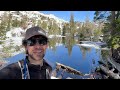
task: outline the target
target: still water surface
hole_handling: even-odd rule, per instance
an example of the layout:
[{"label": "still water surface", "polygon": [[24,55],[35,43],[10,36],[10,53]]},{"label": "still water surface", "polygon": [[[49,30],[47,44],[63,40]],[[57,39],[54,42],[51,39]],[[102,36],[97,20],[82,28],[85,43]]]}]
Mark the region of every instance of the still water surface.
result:
[{"label": "still water surface", "polygon": [[[91,73],[94,72],[96,66],[97,67],[98,65],[98,61],[102,59],[101,53],[101,49],[96,49],[93,47],[87,47],[79,46],[78,44],[79,40],[77,38],[73,38],[75,39],[69,37],[63,38],[59,38],[55,37],[55,38],[50,39],[49,47],[46,52],[45,57],[44,57],[47,61],[53,68],[53,71],[56,67],[56,62],[58,62],[65,65],[69,66],[85,74]],[[7,59],[11,62],[8,63],[18,62],[17,61],[24,58],[25,57],[24,53],[21,53],[13,57]],[[75,75],[69,74],[71,73],[64,72],[64,74],[62,74],[62,78],[68,78],[66,77],[77,78],[81,78],[81,76]],[[58,71],[56,76],[60,76],[62,71],[59,72]]]}]

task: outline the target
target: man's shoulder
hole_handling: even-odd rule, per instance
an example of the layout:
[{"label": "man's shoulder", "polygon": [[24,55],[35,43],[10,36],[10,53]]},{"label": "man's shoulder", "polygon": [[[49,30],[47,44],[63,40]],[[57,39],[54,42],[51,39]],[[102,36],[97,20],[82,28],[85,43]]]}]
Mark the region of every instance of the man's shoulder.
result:
[{"label": "man's shoulder", "polygon": [[11,67],[15,67],[18,66],[18,62],[23,63],[24,60],[22,59],[23,60],[18,60],[18,61],[13,63],[7,66]]},{"label": "man's shoulder", "polygon": [[1,69],[2,70],[6,70],[11,69],[18,68],[19,64],[18,66],[18,62],[19,61],[22,62],[24,60],[19,60],[16,62],[9,64],[8,64]]},{"label": "man's shoulder", "polygon": [[[21,78],[21,73],[20,75],[21,71],[20,68],[17,62],[13,62],[15,63],[8,64],[0,70],[0,79],[10,79],[17,78]],[[21,60],[20,59],[20,61],[21,61]]]}]

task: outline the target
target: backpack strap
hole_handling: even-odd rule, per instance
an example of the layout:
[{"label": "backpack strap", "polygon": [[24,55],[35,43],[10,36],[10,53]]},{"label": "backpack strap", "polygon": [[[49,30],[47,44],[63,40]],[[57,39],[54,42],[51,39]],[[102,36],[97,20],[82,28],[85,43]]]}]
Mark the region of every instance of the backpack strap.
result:
[{"label": "backpack strap", "polygon": [[46,69],[46,79],[50,79],[51,78],[50,75],[49,69]]},{"label": "backpack strap", "polygon": [[[20,61],[18,61],[18,64],[21,70],[22,78],[23,79],[30,79],[30,76],[28,66],[25,58],[24,60]],[[46,79],[51,79],[50,71],[47,67],[45,70],[46,74]],[[44,63],[45,63],[45,62],[44,61]],[[46,62],[46,64],[47,64],[47,63]]]},{"label": "backpack strap", "polygon": [[21,70],[22,78],[23,79],[30,79],[29,71],[28,66],[25,60],[23,61],[18,61],[18,64]]}]

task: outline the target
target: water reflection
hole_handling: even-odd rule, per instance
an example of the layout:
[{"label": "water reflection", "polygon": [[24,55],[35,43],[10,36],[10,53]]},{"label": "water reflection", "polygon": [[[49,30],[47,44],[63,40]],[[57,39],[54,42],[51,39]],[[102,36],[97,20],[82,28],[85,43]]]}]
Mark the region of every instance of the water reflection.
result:
[{"label": "water reflection", "polygon": [[[74,38],[70,36],[66,36],[68,37],[54,37],[49,40],[50,41],[49,43],[49,47],[46,52],[45,58],[48,62],[53,67],[53,71],[55,71],[56,67],[56,62],[58,62],[62,64],[66,65],[75,69],[83,73],[84,74],[89,74],[94,72],[95,68],[96,67],[98,66],[98,62],[101,58],[101,50],[98,50],[94,48],[90,48],[90,47],[88,48],[77,45],[76,45],[78,42],[78,38],[76,37]],[[63,79],[68,77],[75,78],[81,78],[81,76],[79,75],[74,75],[61,70],[54,73],[57,77],[62,77]],[[24,53],[22,53],[18,55],[8,59],[11,63],[16,62],[21,59],[24,58]],[[85,78],[88,76],[84,77]]]},{"label": "water reflection", "polygon": [[75,44],[75,39],[73,37],[69,36],[67,37],[66,38],[66,44],[64,45],[68,48],[68,52],[70,56],[71,54],[73,45]]},{"label": "water reflection", "polygon": [[82,51],[83,60],[85,60],[86,56],[86,54],[90,52],[91,50],[91,48],[79,46],[81,53]]},{"label": "water reflection", "polygon": [[[78,39],[76,38],[74,38],[69,36],[67,37],[55,38],[51,39],[50,43],[51,41],[50,47],[52,47],[47,50],[46,56],[45,58],[49,60],[53,63],[54,63],[53,65],[53,69],[57,68],[56,67],[55,63],[58,62],[60,63],[71,67],[82,72],[83,73],[89,73],[87,74],[94,72],[95,68],[98,64],[97,61],[99,61],[101,57],[100,54],[102,53],[100,53],[101,51],[94,48],[86,47],[84,47],[76,45],[78,43]],[[80,76],[76,75],[72,75],[69,73],[67,73],[63,71],[57,71],[57,76],[60,77],[61,77],[61,74],[63,78],[69,77],[67,76],[74,78],[81,78]],[[58,44],[59,42],[59,46]],[[54,50],[53,48],[54,46]],[[53,53],[54,51],[54,55]]]},{"label": "water reflection", "polygon": [[62,45],[66,45],[65,46],[68,50],[69,55],[71,55],[73,45],[75,45],[75,39],[73,37],[69,36],[65,37],[55,37],[51,38],[49,44],[49,48],[53,50],[54,51],[56,51],[56,46]]}]

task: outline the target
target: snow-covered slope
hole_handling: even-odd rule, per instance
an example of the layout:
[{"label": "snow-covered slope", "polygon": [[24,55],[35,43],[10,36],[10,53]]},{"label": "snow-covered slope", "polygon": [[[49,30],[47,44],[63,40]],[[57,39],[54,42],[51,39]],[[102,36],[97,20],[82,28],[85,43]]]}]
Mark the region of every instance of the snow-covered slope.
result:
[{"label": "snow-covered slope", "polygon": [[52,14],[47,14],[49,15],[45,14],[39,13],[42,15],[46,17],[53,18],[54,19],[59,23],[68,22],[64,20],[59,18]]},{"label": "snow-covered slope", "polygon": [[0,21],[1,23],[1,19],[4,14],[7,14],[4,16],[8,16],[8,18],[10,14],[12,17],[11,16],[12,20],[16,20],[16,19],[20,21],[26,20],[25,19],[27,16],[27,22],[30,28],[33,24],[34,21],[34,25],[38,25],[38,22],[42,22],[41,23],[44,21],[47,22],[47,27],[50,23],[50,22],[54,23],[53,22],[57,24],[59,28],[60,27],[62,29],[64,23],[68,23],[68,21],[66,21],[55,16],[56,15],[50,14],[44,14],[39,11],[0,11]]},{"label": "snow-covered slope", "polygon": [[12,29],[6,33],[6,38],[7,36],[5,43],[5,45],[9,45],[11,42],[12,40],[13,46],[17,46],[15,45],[21,46],[22,44],[22,40],[25,33],[25,29],[24,31],[23,29],[19,27],[17,28]]},{"label": "snow-covered slope", "polygon": [[0,16],[4,14],[5,11],[0,11]]},{"label": "snow-covered slope", "polygon": [[[14,27],[10,26],[12,27],[6,32],[6,37],[7,37],[3,44],[0,45],[1,53],[2,51],[3,45],[5,48],[6,46],[8,50],[9,47],[10,52],[13,52],[15,56],[15,53],[18,51],[20,51],[19,48],[21,49],[23,36],[24,36],[26,29],[31,27],[32,25],[33,27],[33,24],[38,22],[38,19],[42,24],[42,21],[46,21],[48,25],[51,22],[53,22],[60,27],[62,27],[63,23],[64,23],[68,22],[64,20],[57,17],[52,14],[44,14],[39,11],[0,11],[0,24],[2,20],[3,22],[5,18],[6,20],[6,17],[12,16],[11,17],[10,19],[13,20],[13,21],[17,19],[17,20],[21,22],[22,20],[26,20],[25,22],[27,22],[27,24],[25,23],[26,24],[25,27],[25,29],[23,26],[19,27]],[[16,52],[16,47],[18,50]],[[9,24],[12,25],[13,23],[11,23]],[[16,23],[14,22],[14,23],[14,24]],[[10,49],[11,47],[11,51]],[[23,51],[22,49],[21,51]]]},{"label": "snow-covered slope", "polygon": [[[0,49],[1,49],[0,53],[4,53],[2,54],[6,53],[11,54],[13,56],[20,53],[24,51],[23,47],[22,46],[22,40],[25,33],[25,30],[21,29],[23,28],[18,27],[16,28],[11,28],[11,30],[6,33],[6,38],[7,36],[6,40],[4,40],[3,44],[0,45]],[[3,51],[1,50],[4,49]],[[6,51],[7,49],[7,53]]]},{"label": "snow-covered slope", "polygon": [[44,14],[38,11],[33,11],[29,12],[28,10],[28,13],[33,13],[37,15],[41,15],[47,17],[55,19],[58,23],[66,22],[68,22],[64,20],[59,18],[52,14]]},{"label": "snow-covered slope", "polygon": [[12,37],[19,37],[24,35],[21,35],[25,33],[25,29],[24,31],[23,29],[19,27],[17,28],[12,29],[6,33],[6,37],[9,37],[7,38]]},{"label": "snow-covered slope", "polygon": [[57,23],[61,23],[68,22],[64,20],[59,18],[52,14],[44,14],[39,11],[9,11],[11,12],[5,11],[0,11],[0,16],[4,14],[5,12],[8,13],[9,13],[15,17],[21,18],[19,17],[23,15],[24,15],[28,17],[29,18],[41,18],[39,17],[43,16],[47,18],[54,19]]}]

